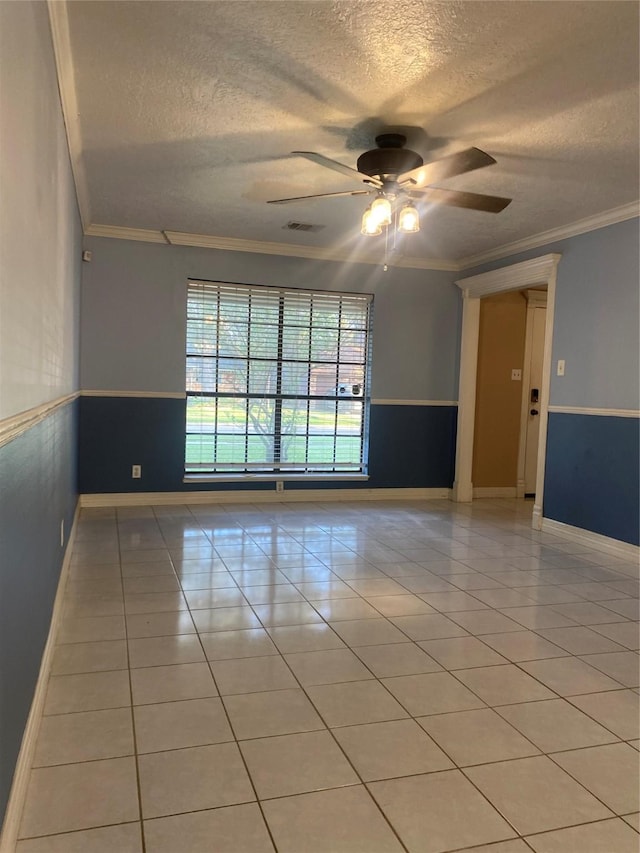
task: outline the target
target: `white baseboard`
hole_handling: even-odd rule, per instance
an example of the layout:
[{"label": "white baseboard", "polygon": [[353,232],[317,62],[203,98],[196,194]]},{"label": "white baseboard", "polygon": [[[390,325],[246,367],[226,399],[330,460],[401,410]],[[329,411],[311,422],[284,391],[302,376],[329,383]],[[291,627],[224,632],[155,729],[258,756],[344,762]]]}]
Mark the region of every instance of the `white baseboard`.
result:
[{"label": "white baseboard", "polygon": [[473,498],[513,498],[517,497],[515,486],[511,487],[473,487]]},{"label": "white baseboard", "polygon": [[32,764],[45,701],[56,638],[63,611],[63,599],[74,545],[80,506],[78,501],[64,556],[55,597],[47,640],[43,652],[39,673],[29,714],[23,736],[20,750],[14,773],[13,780],[0,837],[0,853],[14,853]]},{"label": "white baseboard", "polygon": [[584,545],[626,559],[640,559],[640,547],[609,537],[551,519],[542,517],[542,528],[543,532],[559,534],[566,538]]},{"label": "white baseboard", "polygon": [[82,494],[80,498],[80,507],[110,507],[180,505],[259,503],[330,502],[392,500],[417,500],[450,499],[451,490],[447,488],[380,488],[364,489],[294,489],[277,492],[273,490],[216,490],[179,492]]}]

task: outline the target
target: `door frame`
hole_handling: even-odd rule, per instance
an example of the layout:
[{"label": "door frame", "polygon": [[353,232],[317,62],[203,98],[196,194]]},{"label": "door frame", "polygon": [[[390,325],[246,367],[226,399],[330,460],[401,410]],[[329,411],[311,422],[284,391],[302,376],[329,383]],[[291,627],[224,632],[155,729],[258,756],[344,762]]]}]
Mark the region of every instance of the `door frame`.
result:
[{"label": "door frame", "polygon": [[461,339],[455,477],[451,498],[458,502],[472,502],[473,496],[472,471],[480,315],[480,301],[482,297],[508,291],[516,291],[547,284],[547,307],[543,364],[543,377],[540,402],[540,430],[536,482],[536,494],[531,525],[536,529],[541,529],[546,450],[553,329],[556,290],[557,268],[562,254],[551,253],[536,258],[458,280],[454,283],[462,290],[463,300],[462,333]]},{"label": "door frame", "polygon": [[[531,407],[531,403],[529,395],[531,383],[531,361],[533,345],[533,326],[534,308],[547,308],[547,292],[540,290],[526,290],[527,303],[524,360],[522,374],[522,388],[521,411],[517,470],[516,497],[524,498],[526,491],[525,475],[526,465],[526,453],[529,411]],[[545,326],[545,341],[547,331]]]}]

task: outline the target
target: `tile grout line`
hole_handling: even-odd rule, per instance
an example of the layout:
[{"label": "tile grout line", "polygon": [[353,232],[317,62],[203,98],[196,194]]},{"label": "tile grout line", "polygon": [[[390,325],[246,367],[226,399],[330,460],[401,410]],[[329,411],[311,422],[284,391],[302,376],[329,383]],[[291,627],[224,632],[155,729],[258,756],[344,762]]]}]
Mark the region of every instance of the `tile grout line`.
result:
[{"label": "tile grout line", "polygon": [[[233,742],[235,745],[251,788],[264,825],[274,849],[277,853],[278,849],[270,827],[267,821],[255,787],[254,781],[250,773],[244,756],[238,742],[232,722],[216,681],[215,676],[208,658],[199,631],[196,635],[220,701],[220,705],[223,710],[227,724],[234,739]],[[193,622],[193,617],[189,608],[188,611]],[[182,585],[179,578],[178,579],[183,594]],[[188,600],[184,597],[188,607],[189,607]]]},{"label": "tile grout line", "polygon": [[[278,656],[282,660],[283,660],[285,664],[292,673],[294,679],[295,679],[296,683],[300,684],[300,686],[304,694],[310,702],[311,701],[305,689],[298,680],[296,675],[293,672],[286,659],[283,653],[278,649]],[[533,676],[517,664],[521,663],[523,662],[508,661],[508,663],[503,665],[509,665],[515,666],[518,670],[519,670],[540,683],[543,684],[543,682],[539,682],[539,678],[538,680],[535,676]],[[546,688],[551,690],[551,692],[555,694],[555,698],[559,698],[563,701],[566,701],[574,707],[572,702],[571,704],[571,702],[570,697],[566,697],[562,696],[561,695],[556,693],[556,691],[551,688],[548,688],[547,685],[544,685]],[[372,563],[371,564],[376,570],[381,571],[383,575],[384,574],[389,578],[402,585],[400,581],[397,581],[397,576],[395,577],[391,575],[387,575],[384,571],[385,570],[381,568]],[[215,677],[211,669],[211,662],[208,658],[200,640],[200,644],[203,650],[205,657],[205,659],[208,665],[209,669],[210,670],[215,684]],[[628,622],[633,621],[628,619],[620,614],[617,614],[621,616],[616,622],[609,624],[615,624]],[[236,582],[236,586],[235,588],[239,589],[245,600],[247,600],[245,596],[244,597],[244,592],[243,588],[238,585],[236,581],[238,580],[234,577],[234,582]],[[580,659],[580,656],[576,654],[568,653],[562,657],[571,657],[574,659]],[[358,647],[349,646],[348,644],[344,644],[346,648],[357,656],[357,651],[356,653],[354,649]],[[623,690],[630,690],[625,685],[621,685],[620,691],[597,691],[600,692],[607,692],[605,693],[614,692],[620,692]],[[371,602],[366,599],[364,599],[364,597],[361,593],[357,593],[356,589],[355,591],[357,595],[359,600],[363,600],[367,601],[367,603],[371,604]],[[456,679],[457,681],[462,684],[466,689],[471,691],[472,693],[475,692],[460,680],[462,679],[456,678]],[[268,635],[269,633],[269,627],[280,627],[278,626],[268,626],[263,624],[262,622],[263,630],[265,630]],[[194,619],[193,618],[193,614],[187,600],[187,611],[190,615],[190,618]],[[407,636],[407,641],[411,643],[413,646],[417,645],[417,642],[412,640],[408,635],[404,635]],[[338,579],[350,586],[349,581],[350,580],[354,580],[352,579],[346,580],[338,576],[337,575]],[[500,612],[497,607],[492,607],[490,604],[489,607],[490,611],[495,612]],[[323,617],[323,622],[321,623],[310,623],[313,624],[325,624],[329,626],[330,628],[332,627],[330,623],[328,623]],[[449,670],[445,668],[441,669],[441,671],[445,671],[455,676],[455,671]],[[625,573],[616,573],[620,575],[620,579],[625,581],[628,577],[623,574]],[[529,629],[525,626],[522,626],[520,630],[529,630],[533,631],[531,632],[536,634],[535,629]],[[310,606],[315,608],[313,604],[310,600],[305,597],[305,603],[309,604]],[[616,738],[616,742],[620,743],[621,742],[626,742],[613,733]],[[224,699],[221,694],[220,696],[221,702],[223,706],[224,708],[225,706],[225,712],[226,714],[226,709],[224,701]],[[476,597],[472,595],[473,590],[470,592],[466,590],[462,589],[461,591],[471,595],[471,597]],[[378,679],[374,674],[374,678],[376,682],[381,684],[382,682],[382,678]],[[134,709],[133,701],[133,697],[131,694],[131,701],[132,717],[133,715],[133,707]],[[326,727],[326,725],[325,721],[316,709],[316,711],[318,715]],[[385,619],[385,621],[390,622],[390,619],[388,619],[381,612],[381,618]],[[596,602],[588,600],[587,600],[583,602],[575,602],[578,603],[598,603]],[[435,608],[436,611],[447,618],[448,618],[447,614],[440,611],[437,611],[437,608]],[[628,598],[633,601],[633,596],[623,596],[625,597],[624,598],[620,600],[625,600]],[[257,616],[257,614],[255,614],[255,609],[254,611],[253,607],[254,606],[249,603],[248,605],[251,609],[253,613]],[[394,700],[398,702],[402,707],[402,703],[392,694],[391,694]],[[131,669],[129,665],[130,685],[130,693],[131,691]],[[246,766],[246,762],[245,765],[245,771],[246,769],[253,786],[253,781],[252,781],[250,773],[248,773],[248,769]],[[469,635],[471,636],[475,636],[476,639],[480,640],[481,643],[482,641],[482,636]],[[200,635],[201,633],[196,627],[196,631],[199,641],[200,639]],[[580,786],[582,787],[586,790],[593,796],[595,796],[590,790],[589,792],[587,787],[586,789],[586,786]],[[606,728],[603,724],[596,720],[595,721],[596,723],[606,729]],[[297,585],[288,579],[287,578],[288,583],[289,583],[295,587]],[[356,775],[361,781],[362,782],[362,780],[360,776],[355,769],[356,768],[353,768],[356,773]],[[128,652],[128,631],[125,636],[126,636],[127,640],[127,654]],[[416,595],[406,588],[404,589],[407,589],[407,594],[409,594]],[[284,528],[280,525],[278,525],[279,529],[283,529],[286,533],[286,528]],[[551,606],[547,605],[542,605],[542,606],[549,607],[549,610],[553,611]],[[523,704],[520,702],[516,702],[514,703],[504,703],[507,704]],[[465,669],[473,669],[478,667],[465,667]],[[443,747],[439,747],[439,744],[437,744],[440,749],[446,754],[446,751],[441,748]],[[370,671],[372,671],[366,665],[363,661],[364,666]],[[415,717],[412,715],[410,715],[410,719],[415,720]],[[327,727],[328,731],[332,734],[332,729]],[[462,769],[457,766],[453,761],[454,766],[458,769]],[[581,747],[580,749],[593,748],[591,747]],[[156,522],[160,528],[157,516],[156,518]],[[248,533],[248,531],[246,527],[244,527],[243,530]],[[608,673],[601,673],[605,675],[606,675],[610,678],[612,677],[607,674]],[[548,757],[550,753],[543,753],[544,755]],[[342,683],[358,683],[356,682],[339,682]],[[576,695],[592,695],[590,694],[573,694]],[[502,706],[495,706],[494,705],[493,709],[494,711],[496,707],[504,707]],[[558,584],[542,584],[545,585],[560,585]],[[216,632],[202,632],[203,633],[218,633]],[[348,758],[347,756],[346,758],[350,765],[351,763]],[[196,520],[198,521],[199,526],[201,526],[199,521],[196,516]],[[596,583],[596,582],[600,583],[600,581],[592,581],[590,582]],[[337,742],[335,736],[333,736],[333,740]],[[425,732],[425,736],[429,737],[428,733]],[[529,739],[521,733],[520,733],[527,740]],[[450,559],[446,554],[444,558]],[[484,605],[485,603],[480,601],[480,599],[477,600]],[[184,590],[182,590],[181,595],[184,595]],[[576,626],[581,625],[581,623],[576,623]],[[232,694],[235,695],[247,695],[245,694]],[[583,711],[582,711],[586,716],[590,716]],[[340,745],[341,744],[337,743],[338,747],[341,749]],[[331,571],[332,571],[329,565],[327,568]],[[125,615],[125,627],[126,625],[126,613]],[[481,701],[485,704],[481,697],[479,697]],[[137,760],[137,748],[136,750],[136,762]],[[566,750],[560,750],[558,752],[568,751]],[[531,604],[533,605],[531,606],[540,606],[540,605]],[[495,666],[502,665],[503,664],[497,664],[493,666]],[[135,725],[134,727],[134,738],[135,736]],[[265,516],[269,515],[266,513],[264,513],[264,517]],[[405,558],[404,562],[408,561],[409,560]],[[413,775],[423,775],[421,774],[410,774]],[[283,570],[281,571],[286,571],[286,566]],[[363,783],[366,788],[367,783]],[[593,668],[597,670],[596,671],[600,672],[597,668]],[[612,614],[616,612],[611,610]],[[398,629],[400,630],[404,633],[405,633],[402,629]],[[390,693],[390,692],[387,687],[387,692]],[[374,604],[371,605],[376,609]],[[200,608],[203,609],[211,609],[209,608]],[[94,641],[97,642],[105,642],[103,641]],[[557,766],[558,766],[556,762],[553,763]],[[363,561],[367,559],[363,557]],[[265,584],[265,586],[269,586],[269,584]],[[364,621],[362,620],[354,620],[357,621]],[[585,627],[589,628],[589,626],[582,626]],[[176,636],[174,635],[166,635],[169,636]],[[383,685],[386,689],[386,685],[383,684]],[[158,704],[156,703],[148,703],[151,704]],[[487,763],[494,763],[492,762],[484,762]],[[561,771],[564,768],[560,767]],[[269,558],[269,555],[267,554],[267,558]],[[453,582],[454,587],[455,586],[455,582]],[[506,588],[512,588],[510,587],[503,587]],[[219,608],[212,608],[215,609],[221,609]],[[175,612],[173,611],[166,611],[169,612]],[[145,614],[138,614],[141,615],[147,615]],[[216,547],[213,545],[212,543],[212,547]],[[309,551],[308,551],[308,553],[313,553]],[[502,559],[499,556],[498,559]],[[180,584],[181,588],[182,588],[181,582]],[[392,621],[391,624],[395,624]],[[581,708],[577,710],[581,711]],[[349,620],[344,620],[345,621],[351,621]],[[144,638],[138,638],[141,639],[146,639]],[[331,528],[331,523],[329,525]],[[602,583],[607,583],[603,581]],[[610,600],[614,600],[614,599],[608,599]],[[518,730],[514,727],[516,731]],[[180,578],[177,579],[180,581]],[[129,614],[132,615],[136,615],[134,614]],[[374,618],[378,618],[376,617],[371,617]],[[176,635],[179,636],[183,636],[181,635]],[[262,691],[257,691],[260,692],[264,692]],[[537,700],[540,701],[544,701],[542,700]],[[313,705],[313,702],[310,703]],[[518,760],[516,759],[511,759],[514,760]],[[276,565],[274,562],[274,566]],[[443,575],[443,579],[444,581],[444,577]],[[615,600],[619,600],[620,599],[616,599]],[[457,611],[453,611],[451,612],[455,612]],[[342,620],[338,620],[338,621],[342,621]],[[394,627],[398,627],[396,626],[394,625]],[[587,666],[586,662],[584,662]],[[113,670],[109,670],[107,671],[111,671]],[[238,743],[237,738],[236,741]],[[465,773],[465,777],[466,779],[466,775]],[[401,778],[403,777],[399,777],[397,778]],[[582,784],[580,783],[578,782],[578,784]],[[485,799],[489,799],[487,798],[485,797]],[[600,799],[598,798],[596,797],[596,799]],[[344,752],[343,750],[340,751]],[[209,541],[211,541],[210,538]],[[307,550],[306,547],[305,550]],[[322,616],[322,614],[319,615]],[[543,639],[545,639],[544,636]],[[240,752],[242,752],[241,749]],[[603,805],[605,805],[604,802]],[[427,547],[429,546],[424,546]],[[353,552],[356,553],[358,552]],[[449,577],[451,576],[446,576]],[[450,581],[445,581],[448,582]],[[613,581],[608,581],[611,582]],[[328,599],[331,600],[333,599]],[[95,618],[97,617],[92,617]],[[238,629],[241,630],[243,629]],[[157,665],[160,666],[162,665]],[[431,715],[426,715],[429,716]],[[507,722],[509,725],[508,721]],[[233,732],[233,727],[232,730]],[[431,771],[434,772],[436,771]],[[255,793],[255,788],[254,791]],[[386,820],[386,815],[385,818]]]},{"label": "tile grout line", "polygon": [[[462,772],[465,777],[478,791],[488,803],[500,813],[500,811],[489,799],[473,782],[464,771],[463,769],[458,766],[456,762],[452,760],[450,755],[436,742],[436,744],[447,756],[452,762],[456,768]],[[396,698],[386,686],[380,679],[376,679],[377,683],[382,684],[382,686],[386,688],[388,693],[389,693],[394,700],[399,702],[400,705],[409,713],[410,713],[410,718],[414,720],[415,722],[415,718],[402,703],[399,699]],[[308,695],[302,684],[300,684],[300,686],[307,697],[311,703],[316,709],[316,711],[322,720],[325,725],[327,725],[326,722],[320,713],[318,708],[314,704],[312,699]],[[473,693],[484,703],[484,700],[476,693],[459,679],[457,679],[461,684]],[[336,742],[338,746],[341,750],[349,762],[351,764],[351,763],[348,757],[344,751],[341,747],[340,744],[334,736],[334,742]],[[282,653],[281,652],[281,657],[289,668],[292,673],[293,677],[297,679],[294,672],[292,671]],[[507,819],[506,815],[502,815],[502,816],[509,825],[517,832],[517,831],[511,822]],[[367,783],[362,780],[359,774],[358,772],[357,774],[356,768],[351,765],[354,771],[365,785],[365,788],[366,786],[368,791],[368,788]],[[517,670],[518,669],[526,675],[530,677],[534,677],[527,673],[527,672],[516,665]],[[535,749],[539,748],[531,741],[527,737],[523,735],[525,739],[529,741]],[[588,793],[595,797],[595,795],[585,787],[586,786],[581,785]],[[608,808],[605,803],[604,803],[597,797],[596,797],[602,804],[605,808]],[[564,697],[563,697],[558,694],[556,694],[556,698],[564,699]],[[542,682],[537,682],[540,683],[544,688],[549,689],[546,685],[542,684]],[[543,757],[544,756],[549,757],[547,753],[542,752]],[[327,726],[328,730],[331,732],[331,727]],[[347,646],[351,651],[352,647],[348,646],[348,643]],[[560,766],[555,762],[553,763],[557,766]],[[489,706],[492,710],[493,710],[493,706]],[[521,837],[519,832],[517,837]],[[514,704],[522,704],[520,703],[511,703]],[[429,737],[428,733],[424,733]],[[538,681],[539,680],[534,678],[534,680]],[[552,690],[551,692],[555,693],[556,692]],[[520,760],[518,759],[511,759],[514,760]],[[415,774],[418,775],[423,775],[421,774]],[[512,665],[514,665],[513,663],[512,661]],[[508,722],[507,720],[507,724],[509,724]],[[564,768],[560,768],[561,770]],[[357,590],[353,590],[356,591],[357,593]],[[386,814],[385,817],[386,819]]]},{"label": "tile grout line", "polygon": [[[328,725],[319,710],[312,701],[310,697],[285,658],[283,653],[278,648],[278,658],[282,660],[305,697],[312,707],[325,728],[351,768],[359,782],[368,791],[362,778],[335,736]],[[407,849],[395,829],[374,798],[369,794],[375,806],[385,822],[389,827],[403,849],[408,853]],[[259,804],[262,802],[259,797],[254,785],[249,768],[247,764],[239,742],[236,735],[236,742],[242,757],[246,772],[249,776],[257,800]],[[272,835],[271,830],[261,805],[260,809],[275,849],[278,850],[275,840]],[[285,799],[289,796],[300,796],[306,793],[317,793],[317,790],[309,792],[299,792],[296,794],[287,795],[280,798],[268,798],[271,799]],[[220,693],[221,700],[227,714],[224,698]],[[229,716],[228,720],[234,734],[236,734]],[[208,659],[208,662],[215,682],[215,676],[211,667],[211,663]],[[284,735],[274,735],[270,737],[279,737]],[[330,788],[319,789],[322,790],[334,790]],[[351,786],[340,786],[340,788],[345,787],[353,787]],[[304,734],[304,732],[290,734]],[[262,738],[253,738],[257,740]]]},{"label": "tile grout line", "polygon": [[[146,849],[146,844],[143,820],[142,817],[142,801],[141,782],[137,742],[137,736],[134,709],[130,653],[128,637],[128,627],[126,617],[126,613],[123,616],[127,662],[128,681],[130,701],[130,713],[136,777],[136,786],[138,801],[138,816],[141,847],[141,853],[145,853]],[[124,579],[122,573],[121,555],[120,562],[121,582],[123,605],[124,607]],[[116,534],[118,539],[119,553],[121,540],[119,527],[116,522]]]},{"label": "tile grout line", "polygon": [[[325,731],[329,734],[350,767],[359,781],[359,785],[363,785],[365,785],[360,775],[350,760],[333,734],[331,729],[326,722],[318,708],[314,705],[305,688],[299,680],[286,658],[284,653],[280,650],[272,637],[270,638],[278,650],[278,654],[273,656],[281,660],[287,668],[298,687],[312,707],[325,728],[313,730],[311,731]],[[314,793],[326,790],[338,790],[345,787],[357,787],[358,785],[347,785],[336,788],[323,788],[314,790],[307,792],[298,792],[293,794],[283,795],[278,797],[264,798],[266,800],[270,801],[280,799],[287,799],[296,796],[303,796],[308,793]],[[272,738],[287,736],[287,732],[283,734],[265,735],[253,738],[246,738],[242,741],[238,741],[239,744],[246,741],[249,742],[252,740],[262,740]],[[381,812],[382,816],[403,848],[406,849],[400,840],[395,830],[377,804],[374,800],[377,809]],[[269,628],[278,627],[295,627],[293,626],[275,626],[277,625],[268,626],[262,622],[263,631],[264,629],[270,637]],[[322,623],[302,623],[305,624],[324,624],[331,628],[321,614],[319,614],[322,620]],[[304,603],[310,604],[311,608],[313,605],[309,600],[305,598]],[[230,695],[251,695],[251,692],[247,693],[237,694],[227,694]],[[289,733],[293,735],[308,733],[306,732]],[[296,583],[288,579],[289,583],[296,587]],[[313,555],[310,551],[303,546],[304,550]],[[344,580],[336,576],[337,580],[344,582]],[[225,697],[221,693],[221,698],[223,702]],[[331,571],[330,567],[326,566],[327,570]],[[256,612],[256,617],[261,621],[257,613]],[[355,594],[359,599],[359,594]],[[265,691],[257,691],[261,693]],[[304,566],[300,568],[305,568]]]},{"label": "tile grout line", "polygon": [[[364,780],[337,738],[333,732],[333,729],[327,723],[319,709],[313,701],[302,684],[298,679],[295,673],[291,668],[283,653],[279,653],[282,659],[299,685],[307,699],[311,704],[322,721],[333,740],[356,775],[369,794],[384,819],[390,827],[396,837],[405,850],[407,849],[401,839],[390,819],[383,810],[375,797],[371,792],[369,787],[369,783]],[[428,740],[440,749],[459,772],[460,768],[457,764],[442,746],[435,741],[425,730],[420,727]],[[418,722],[408,710],[391,692],[382,681],[373,674],[376,682],[384,688],[393,700],[397,702],[409,714],[409,718],[414,722]],[[515,831],[519,838],[519,834],[511,822],[503,815],[504,821]],[[495,807],[485,795],[483,792],[479,791],[484,800],[486,800],[490,807],[495,809]],[[347,648],[352,652],[352,648],[347,644]],[[370,668],[365,664],[366,668],[371,672]],[[426,775],[424,774],[410,774],[413,775]],[[399,778],[409,778],[406,776]]]}]

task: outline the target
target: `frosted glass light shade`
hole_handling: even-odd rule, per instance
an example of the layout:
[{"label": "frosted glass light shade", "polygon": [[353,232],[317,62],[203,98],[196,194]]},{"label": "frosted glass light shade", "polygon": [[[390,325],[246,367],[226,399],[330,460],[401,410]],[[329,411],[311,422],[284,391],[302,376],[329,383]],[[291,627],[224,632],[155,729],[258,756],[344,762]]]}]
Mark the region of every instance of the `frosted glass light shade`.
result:
[{"label": "frosted glass light shade", "polygon": [[391,224],[392,211],[391,210],[391,203],[387,198],[380,196],[374,200],[371,206],[371,215],[377,220],[380,225],[387,225]]},{"label": "frosted glass light shade", "polygon": [[407,233],[417,233],[420,229],[419,215],[418,211],[413,204],[409,202],[400,210],[398,221],[398,230]]},{"label": "frosted glass light shade", "polygon": [[382,227],[380,223],[373,214],[371,207],[368,207],[363,214],[361,232],[363,235],[372,236],[379,235],[382,231]]}]

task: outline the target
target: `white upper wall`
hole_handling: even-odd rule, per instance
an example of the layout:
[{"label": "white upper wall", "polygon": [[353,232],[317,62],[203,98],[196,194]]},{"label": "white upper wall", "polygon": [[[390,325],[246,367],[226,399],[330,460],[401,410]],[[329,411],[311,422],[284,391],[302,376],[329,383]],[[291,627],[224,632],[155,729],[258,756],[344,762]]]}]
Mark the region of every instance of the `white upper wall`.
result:
[{"label": "white upper wall", "polygon": [[60,103],[47,7],[44,2],[0,2],[0,261],[0,420],[77,390],[79,285],[81,260],[81,230]]}]

